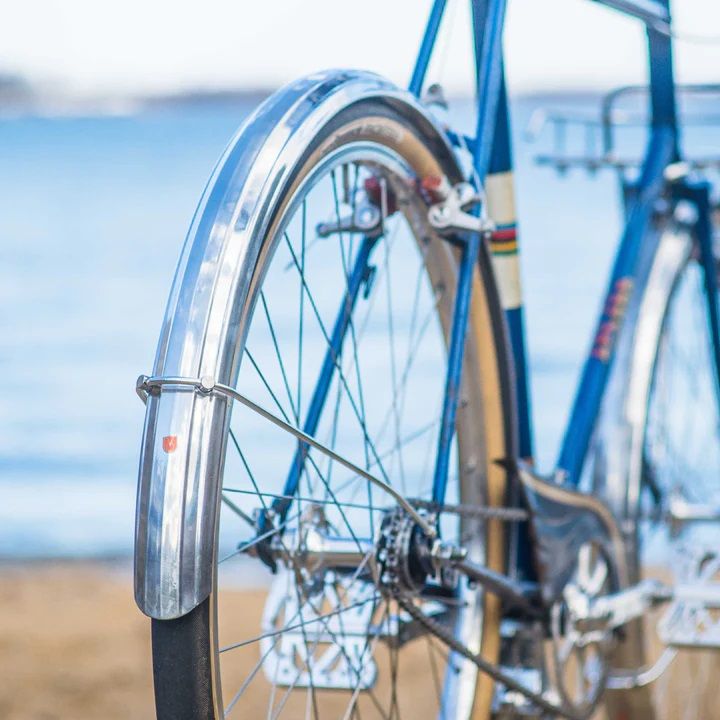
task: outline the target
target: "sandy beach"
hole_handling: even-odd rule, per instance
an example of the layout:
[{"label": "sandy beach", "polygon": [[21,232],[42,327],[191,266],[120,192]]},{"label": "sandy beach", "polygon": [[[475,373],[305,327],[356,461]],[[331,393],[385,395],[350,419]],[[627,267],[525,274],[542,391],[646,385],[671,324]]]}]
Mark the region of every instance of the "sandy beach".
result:
[{"label": "sandy beach", "polygon": [[29,565],[3,567],[0,572],[0,718],[7,720],[143,720],[154,718],[150,659],[149,622],[133,605],[130,564],[34,563]]},{"label": "sandy beach", "polygon": [[[151,720],[154,716],[150,661],[149,622],[136,608],[132,597],[130,564],[75,562],[4,565],[0,571],[0,719],[7,720]],[[704,653],[682,656],[656,687],[664,699],[668,719],[709,720],[715,716],[720,695],[717,684],[720,661]],[[246,607],[261,608],[256,590],[236,596]],[[414,696],[419,700],[427,689],[419,685]],[[705,691],[699,694],[689,691],[697,682]]]}]

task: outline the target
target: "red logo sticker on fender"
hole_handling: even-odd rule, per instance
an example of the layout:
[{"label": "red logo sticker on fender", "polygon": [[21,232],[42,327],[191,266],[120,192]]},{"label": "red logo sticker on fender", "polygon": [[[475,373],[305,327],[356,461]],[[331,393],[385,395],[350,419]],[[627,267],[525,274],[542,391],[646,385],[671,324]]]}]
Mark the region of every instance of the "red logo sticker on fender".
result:
[{"label": "red logo sticker on fender", "polygon": [[163,450],[167,453],[171,453],[175,451],[177,447],[177,436],[173,435],[163,436],[162,444]]}]

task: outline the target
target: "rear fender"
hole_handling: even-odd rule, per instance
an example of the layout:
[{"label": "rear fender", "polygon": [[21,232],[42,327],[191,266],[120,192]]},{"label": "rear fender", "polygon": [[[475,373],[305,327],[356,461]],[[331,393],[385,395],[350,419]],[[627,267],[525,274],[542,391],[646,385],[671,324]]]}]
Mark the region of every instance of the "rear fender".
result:
[{"label": "rear fender", "polygon": [[[273,95],[250,117],[231,142],[212,175],[195,216],[179,262],[164,321],[153,373],[156,377],[213,378],[216,382],[234,386],[249,318],[247,307],[253,273],[276,206],[292,179],[294,170],[320,129],[347,106],[365,100],[380,99],[407,117],[438,151],[453,156],[444,134],[411,96],[372,74],[354,71],[330,71],[300,80]],[[230,413],[228,398],[183,386],[164,385],[148,397],[139,472],[136,521],[135,564],[135,599],[143,613],[159,620],[183,616],[206,599],[212,592],[220,491]]]}]

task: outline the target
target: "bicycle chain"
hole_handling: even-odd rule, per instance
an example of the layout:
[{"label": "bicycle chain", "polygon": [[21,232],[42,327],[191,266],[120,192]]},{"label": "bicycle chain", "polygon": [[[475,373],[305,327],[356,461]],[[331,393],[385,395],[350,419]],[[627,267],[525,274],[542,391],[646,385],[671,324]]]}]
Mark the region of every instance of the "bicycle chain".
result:
[{"label": "bicycle chain", "polygon": [[[475,654],[455,638],[453,634],[440,623],[425,615],[414,603],[414,596],[403,587],[408,584],[405,578],[401,576],[402,570],[401,565],[402,551],[399,545],[403,539],[402,535],[406,529],[407,518],[399,508],[387,514],[381,534],[382,536],[380,557],[382,565],[381,581],[391,597],[413,618],[450,648],[474,664],[480,670],[510,690],[517,692],[546,712],[573,720],[583,720],[588,716],[575,714],[571,708],[561,706],[549,700],[544,696],[529,689],[498,667],[490,663],[479,654]],[[528,512],[519,508],[495,508],[484,506],[442,505],[412,498],[409,502],[419,509],[424,509],[434,512],[451,512],[468,516],[516,521],[528,519]]]},{"label": "bicycle chain", "polygon": [[575,714],[572,709],[555,704],[542,695],[527,688],[510,675],[498,667],[490,663],[480,655],[474,653],[455,638],[453,634],[441,624],[425,615],[413,602],[412,596],[398,589],[395,595],[396,601],[407,613],[450,648],[477,666],[479,670],[511,690],[519,693],[545,711],[572,720],[586,720],[587,714]]},{"label": "bicycle chain", "polygon": [[408,502],[418,509],[424,509],[436,513],[446,512],[466,517],[473,517],[487,519],[498,519],[510,522],[517,522],[524,521],[529,519],[529,513],[525,510],[521,508],[516,508],[481,506],[461,504],[438,504],[426,500],[410,498]]},{"label": "bicycle chain", "polygon": [[[509,689],[519,693],[542,709],[555,715],[560,715],[571,720],[583,720],[584,716],[576,715],[569,709],[560,706],[546,699],[543,695],[533,692],[498,667],[490,663],[481,656],[475,654],[455,638],[453,634],[440,623],[425,615],[414,603],[414,596],[405,589],[406,580],[402,575],[402,551],[399,546],[402,542],[407,520],[399,508],[387,514],[381,533],[382,538],[380,557],[382,565],[381,580],[390,597],[394,598],[402,609],[450,648],[477,666],[480,671],[485,673]],[[419,509],[425,509],[437,512],[443,511],[482,517],[515,520],[527,519],[527,511],[515,508],[493,508],[481,506],[439,505],[427,501],[409,500]]]}]

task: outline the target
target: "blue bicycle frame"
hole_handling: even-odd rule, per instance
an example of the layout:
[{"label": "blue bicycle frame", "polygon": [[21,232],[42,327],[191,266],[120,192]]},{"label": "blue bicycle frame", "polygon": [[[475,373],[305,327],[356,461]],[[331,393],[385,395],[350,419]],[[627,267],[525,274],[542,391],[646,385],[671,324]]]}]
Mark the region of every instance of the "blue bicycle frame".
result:
[{"label": "blue bicycle frame", "polygon": [[[638,258],[648,231],[654,204],[667,187],[664,177],[666,167],[680,159],[668,0],[593,0],[646,23],[650,74],[651,133],[638,182],[624,188],[628,203],[625,227],[620,240],[597,329],[582,373],[556,468],[568,485],[577,487],[602,401],[615,352],[615,343],[638,270]],[[519,457],[532,462],[533,440],[523,310],[518,271],[519,256],[513,204],[512,167],[509,114],[503,63],[502,38],[506,0],[470,0],[473,20],[477,95],[477,122],[474,137],[460,137],[448,131],[449,141],[471,149],[476,179],[485,189],[489,212],[497,226],[490,243],[513,358]],[[462,251],[449,346],[445,390],[433,484],[433,501],[442,504],[445,498],[451,444],[454,434],[473,274],[483,238],[471,233],[453,238]],[[347,269],[345,300],[339,312],[303,428],[307,434],[314,435],[347,331],[352,331],[352,312],[369,268],[368,263],[376,238],[366,238],[352,268]],[[718,321],[717,282],[712,251],[709,193],[708,185],[684,183],[674,189],[675,194],[695,202],[699,218],[696,229],[704,265],[706,291],[716,365],[720,369],[720,325]],[[447,0],[434,0],[409,86],[410,92],[420,97]],[[283,491],[288,499],[276,499],[273,509],[283,518],[297,489],[307,455],[307,447],[300,442]],[[531,576],[526,542],[517,542],[518,556],[514,564],[527,576]],[[371,459],[384,474],[378,457]]]},{"label": "blue bicycle frame", "polygon": [[[641,21],[646,25],[649,70],[650,134],[638,181],[624,193],[628,200],[626,221],[612,269],[603,307],[589,354],[585,362],[558,459],[557,471],[569,486],[578,486],[614,357],[615,343],[638,270],[638,260],[656,202],[667,187],[664,177],[666,167],[680,159],[673,64],[669,0],[593,0]],[[465,145],[472,150],[476,177],[486,190],[490,206],[495,178],[508,178],[512,195],[512,158],[501,38],[506,2],[502,0],[471,0],[474,34],[478,106],[475,137],[460,139],[450,132],[450,141]],[[500,217],[499,231],[490,242],[503,305],[514,365],[518,449],[520,457],[531,462],[533,454],[531,411],[521,297],[517,278],[518,251],[514,216]],[[674,196],[693,200],[698,211],[697,235],[705,272],[705,286],[716,366],[720,374],[720,334],[718,320],[717,277],[713,258],[708,184],[683,183],[674,188]],[[408,89],[420,97],[447,0],[434,1]],[[449,362],[447,379],[448,397],[443,416],[443,427],[452,428],[455,417],[454,393],[460,382],[459,366]],[[440,435],[434,499],[442,503],[450,433]],[[467,304],[457,300],[454,332],[461,332],[466,325]],[[461,275],[476,257],[468,245],[463,257]],[[520,556],[517,563],[530,575],[527,562]],[[457,340],[453,332],[451,349]]]}]

